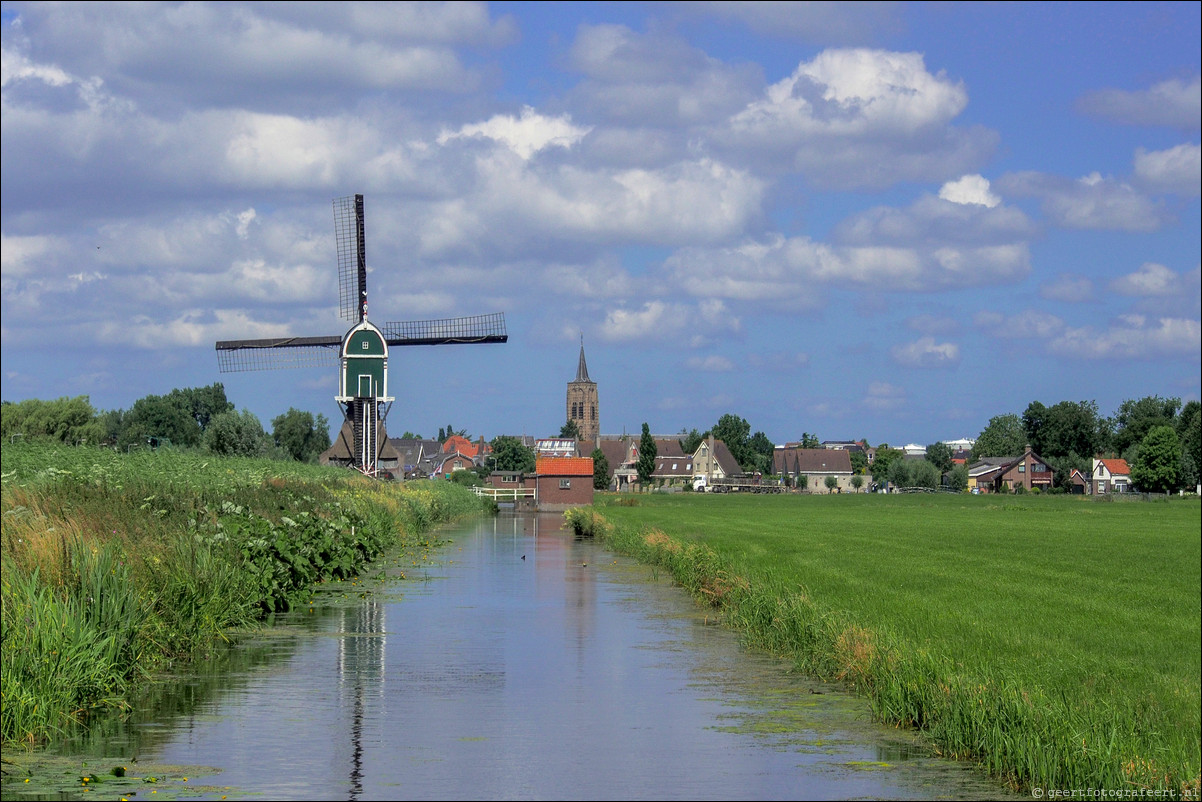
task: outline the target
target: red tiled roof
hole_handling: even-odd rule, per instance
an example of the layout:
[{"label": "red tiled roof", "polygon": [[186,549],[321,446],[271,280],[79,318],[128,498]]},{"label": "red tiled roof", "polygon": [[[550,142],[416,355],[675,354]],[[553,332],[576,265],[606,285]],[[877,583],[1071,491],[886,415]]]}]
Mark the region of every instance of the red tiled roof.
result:
[{"label": "red tiled roof", "polygon": [[592,476],[594,472],[593,458],[563,457],[538,457],[536,461],[536,474],[541,475],[568,476]]},{"label": "red tiled roof", "polygon": [[460,453],[472,458],[479,456],[479,446],[460,435],[453,435],[444,441],[441,449],[443,453],[449,453],[456,450]]},{"label": "red tiled roof", "polygon": [[1104,465],[1111,475],[1121,474],[1126,475],[1130,475],[1130,469],[1125,459],[1111,458],[1113,459],[1101,459],[1100,462]]}]

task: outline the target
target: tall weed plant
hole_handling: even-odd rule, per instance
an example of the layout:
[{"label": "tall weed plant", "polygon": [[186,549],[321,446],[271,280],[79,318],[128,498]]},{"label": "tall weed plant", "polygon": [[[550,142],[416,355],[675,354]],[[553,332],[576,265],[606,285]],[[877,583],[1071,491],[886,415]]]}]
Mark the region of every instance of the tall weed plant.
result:
[{"label": "tall weed plant", "polygon": [[474,494],[449,482],[412,482],[399,485],[371,480],[346,470],[264,460],[219,458],[182,451],[118,453],[106,449],[34,443],[3,444],[3,483],[0,492],[0,539],[2,626],[0,637],[0,736],[5,744],[37,744],[101,715],[126,709],[130,684],[142,675],[206,653],[229,640],[238,631],[309,598],[318,583],[352,578],[392,546],[431,546],[430,527],[483,510]]}]

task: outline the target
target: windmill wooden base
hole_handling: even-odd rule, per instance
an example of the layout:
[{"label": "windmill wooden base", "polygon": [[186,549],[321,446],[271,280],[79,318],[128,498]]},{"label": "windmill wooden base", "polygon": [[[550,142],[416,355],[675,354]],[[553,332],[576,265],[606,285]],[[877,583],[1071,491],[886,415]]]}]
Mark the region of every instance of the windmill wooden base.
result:
[{"label": "windmill wooden base", "polygon": [[[375,428],[373,441],[366,444],[374,454],[374,460],[364,461],[362,451],[364,444],[363,430],[347,418],[343,424],[331,447],[321,454],[318,460],[320,464],[352,468],[356,468],[379,478],[399,480],[404,478],[399,454],[388,438],[384,421],[378,420]],[[362,470],[362,464],[375,464],[374,473]]]}]

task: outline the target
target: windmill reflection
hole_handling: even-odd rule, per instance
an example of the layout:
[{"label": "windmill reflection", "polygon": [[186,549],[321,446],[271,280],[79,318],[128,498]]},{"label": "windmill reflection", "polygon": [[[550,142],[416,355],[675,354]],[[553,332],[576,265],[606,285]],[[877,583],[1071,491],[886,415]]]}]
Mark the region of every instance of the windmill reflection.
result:
[{"label": "windmill reflection", "polygon": [[348,701],[351,713],[350,734],[351,746],[348,800],[358,800],[363,790],[363,726],[368,693],[380,700],[384,693],[386,631],[384,605],[375,599],[366,599],[356,606],[339,611],[338,634],[338,674],[341,696]]}]

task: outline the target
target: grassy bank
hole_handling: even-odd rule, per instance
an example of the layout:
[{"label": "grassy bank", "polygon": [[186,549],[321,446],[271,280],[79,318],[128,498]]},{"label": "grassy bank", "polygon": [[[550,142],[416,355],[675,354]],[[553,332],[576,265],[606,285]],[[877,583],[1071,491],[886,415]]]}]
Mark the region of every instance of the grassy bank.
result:
[{"label": "grassy bank", "polygon": [[225,641],[231,633],[306,600],[317,583],[352,577],[384,550],[399,545],[426,548],[431,526],[481,511],[481,502],[467,490],[448,482],[381,483],[345,470],[263,460],[229,459],[167,450],[119,454],[109,450],[18,443],[3,445],[3,481],[0,493],[0,734],[5,744],[38,743],[96,715],[122,710],[132,681]]},{"label": "grassy bank", "polygon": [[795,658],[803,671],[844,682],[867,697],[881,720],[922,729],[945,755],[981,762],[991,773],[1018,788],[1160,789],[1198,797],[1202,658],[1199,503],[1196,499],[1109,503],[1070,497],[878,496],[680,496],[599,499],[596,510],[570,513],[578,527],[591,528],[613,548],[670,568],[676,580],[716,607],[755,646]]}]

